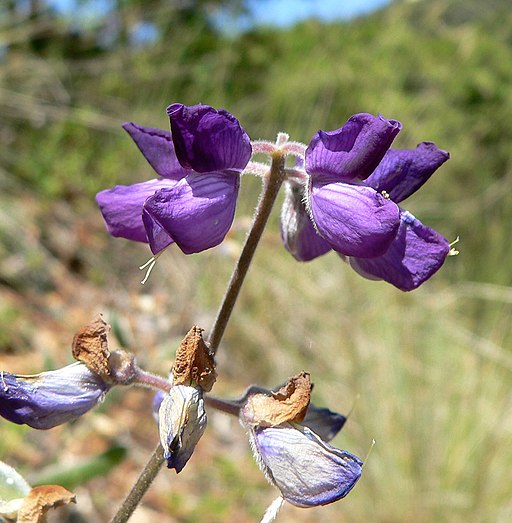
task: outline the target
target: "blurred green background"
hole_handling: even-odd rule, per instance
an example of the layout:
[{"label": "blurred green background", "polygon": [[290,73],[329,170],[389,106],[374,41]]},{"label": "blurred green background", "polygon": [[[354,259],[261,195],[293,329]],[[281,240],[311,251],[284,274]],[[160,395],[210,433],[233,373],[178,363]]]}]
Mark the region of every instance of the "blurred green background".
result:
[{"label": "blurred green background", "polygon": [[[259,179],[244,178],[234,227],[224,244],[210,251],[187,257],[172,247],[161,258],[145,286],[137,268],[151,256],[146,246],[108,237],[93,199],[96,192],[117,183],[127,184],[152,178],[154,173],[119,124],[127,120],[151,127],[168,128],[165,107],[175,101],[224,107],[237,116],[252,139],[273,139],[280,130],[307,144],[317,129],[337,129],[354,112],[381,113],[404,124],[394,146],[409,149],[424,140],[434,141],[452,157],[405,207],[451,240],[460,235],[460,256],[448,259],[438,275],[418,290],[406,295],[383,283],[362,280],[333,253],[300,265],[281,246],[277,207],[257,254],[219,352],[216,394],[234,398],[252,383],[273,387],[303,369],[312,372],[314,402],[343,412],[354,411],[334,445],[365,457],[373,439],[377,440],[360,482],[346,499],[325,508],[306,510],[285,506],[278,522],[512,522],[512,318],[512,13],[509,0],[439,0],[397,1],[366,17],[330,23],[312,19],[282,28],[238,24],[246,6],[243,1],[115,0],[96,17],[68,18],[39,1],[7,1],[0,8],[0,369],[31,374],[70,363],[72,334],[99,312],[114,326],[111,344],[135,351],[142,366],[166,375],[180,339],[194,323],[209,330],[259,194]],[[54,513],[52,521],[107,521],[122,500],[157,441],[157,430],[150,413],[151,394],[141,390],[114,390],[98,409],[72,424],[42,433],[0,420],[0,456],[34,484],[51,479],[73,487],[79,504]],[[257,522],[275,495],[253,462],[244,433],[236,420],[212,411],[207,431],[182,475],[162,470],[132,522]],[[214,21],[221,11],[232,22],[220,27]]]}]

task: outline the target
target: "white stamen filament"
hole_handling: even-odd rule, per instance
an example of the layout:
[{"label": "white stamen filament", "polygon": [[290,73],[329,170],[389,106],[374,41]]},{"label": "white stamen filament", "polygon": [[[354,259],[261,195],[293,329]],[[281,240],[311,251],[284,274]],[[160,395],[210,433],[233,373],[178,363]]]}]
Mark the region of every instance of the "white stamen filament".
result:
[{"label": "white stamen filament", "polygon": [[370,447],[367,453],[363,462],[363,467],[365,466],[375,445],[376,444],[375,439],[372,439],[372,442]]},{"label": "white stamen filament", "polygon": [[147,268],[145,276],[141,282],[144,285],[147,281],[155,265],[157,260],[163,251],[161,251],[161,252],[157,254],[150,258],[147,262],[140,266],[139,265],[139,270],[143,270]]},{"label": "white stamen filament", "polygon": [[449,256],[455,256],[459,254],[459,250],[458,250],[452,247],[460,241],[460,237],[458,236],[457,235],[456,239],[449,244],[450,248],[448,255]]}]

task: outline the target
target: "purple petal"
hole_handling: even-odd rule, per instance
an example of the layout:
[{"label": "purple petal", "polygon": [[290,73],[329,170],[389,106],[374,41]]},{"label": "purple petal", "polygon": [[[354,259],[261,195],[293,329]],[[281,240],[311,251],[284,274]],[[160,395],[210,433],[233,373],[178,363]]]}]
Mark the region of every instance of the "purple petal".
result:
[{"label": "purple petal", "polygon": [[[160,190],[147,200],[144,206],[146,212],[144,220],[149,219],[169,234],[184,253],[188,254],[200,252],[221,243],[231,226],[234,216],[239,185],[239,176],[234,174],[214,173],[203,174],[193,173],[180,181],[173,188]],[[146,227],[150,245],[153,241],[153,229]]]},{"label": "purple petal", "polygon": [[146,159],[160,177],[178,180],[190,173],[190,169],[184,169],[180,164],[176,156],[174,145],[172,140],[171,133],[160,129],[143,127],[131,122],[127,122],[122,125],[134,141]]},{"label": "purple petal", "polygon": [[0,376],[0,415],[12,422],[19,424],[25,424],[36,429],[48,429],[72,420],[76,419],[95,406],[102,399],[108,388],[101,378],[90,370],[83,364],[76,363],[60,369],[31,376],[20,376],[2,372]]},{"label": "purple petal", "polygon": [[252,154],[252,147],[248,136],[236,118],[228,112],[222,109],[216,110],[208,105],[185,106],[181,104],[172,104],[167,109],[170,120],[173,139],[178,159],[183,167],[202,173],[216,171],[227,171],[231,170],[242,171],[246,166]]},{"label": "purple petal", "polygon": [[299,261],[309,261],[331,250],[330,246],[316,231],[303,203],[304,189],[300,184],[293,182],[289,182],[285,184],[285,196],[281,212],[281,235],[285,248]]},{"label": "purple petal", "polygon": [[99,206],[106,224],[108,232],[115,237],[122,237],[131,240],[143,242],[148,242],[142,219],[142,213],[144,202],[158,190],[175,186],[177,182],[172,180],[164,179],[156,179],[128,186],[118,186],[99,192],[96,196],[96,200]]},{"label": "purple petal", "polygon": [[355,456],[345,451],[339,450],[322,441],[318,436],[306,428],[299,430],[287,424],[274,427],[256,429],[252,436],[254,450],[260,459],[260,465],[271,482],[278,487],[286,501],[298,507],[311,507],[329,504],[347,495],[358,480],[362,471],[362,462]]},{"label": "purple petal", "polygon": [[422,142],[413,150],[401,150],[389,149],[376,169],[365,182],[379,192],[386,191],[389,195],[390,199],[397,203],[402,201],[420,188],[443,163],[449,159],[449,153],[440,149],[432,142]]},{"label": "purple petal", "polygon": [[425,226],[411,214],[406,211],[402,211],[400,229],[395,239],[386,253],[379,257],[370,259],[354,258],[349,259],[350,265],[360,274],[371,279],[382,279],[392,284],[403,291],[409,291],[415,289],[432,276],[443,264],[450,250],[449,242],[435,230]]},{"label": "purple petal", "polygon": [[366,113],[353,115],[342,128],[330,132],[318,131],[312,139],[306,151],[305,160],[306,170],[314,180],[333,181],[350,181],[356,179],[364,179],[372,173],[383,157],[401,128],[401,124],[394,120],[388,120],[381,116],[376,117]]},{"label": "purple petal", "polygon": [[400,221],[399,208],[391,201],[367,186],[336,183],[317,185],[313,183],[311,188],[310,201],[311,210],[317,229],[334,250],[348,256],[371,257],[379,256],[386,252],[397,233]]}]

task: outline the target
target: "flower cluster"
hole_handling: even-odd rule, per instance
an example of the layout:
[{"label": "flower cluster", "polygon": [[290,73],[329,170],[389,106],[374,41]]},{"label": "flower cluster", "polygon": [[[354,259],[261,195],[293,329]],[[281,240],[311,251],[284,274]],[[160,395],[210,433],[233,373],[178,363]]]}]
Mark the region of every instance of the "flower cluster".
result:
[{"label": "flower cluster", "polygon": [[359,274],[371,279],[382,279],[405,291],[417,288],[440,268],[450,251],[449,242],[435,230],[424,225],[410,213],[397,205],[422,186],[436,170],[449,158],[449,154],[430,142],[422,142],[414,150],[399,150],[389,148],[402,126],[398,121],[364,113],[354,115],[340,128],[331,132],[318,131],[307,146],[295,143],[270,144],[266,142],[251,142],[236,118],[226,111],[202,105],[188,107],[181,104],[173,104],[167,108],[172,132],[126,123],[124,127],[160,178],[128,186],[116,186],[98,193],[97,200],[109,232],[115,236],[148,243],[154,255],[175,242],[185,254],[196,253],[215,246],[223,241],[233,222],[241,174],[245,172],[260,174],[269,167],[250,161],[253,151],[296,156],[296,167],[284,170],[285,196],[281,214],[281,235],[286,248],[298,261],[309,261],[331,250],[337,251]]},{"label": "flower cluster", "polygon": [[[256,461],[270,483],[280,491],[280,499],[301,508],[315,507],[332,503],[346,496],[353,488],[361,476],[363,463],[358,457],[346,451],[337,449],[328,443],[339,433],[346,421],[345,416],[310,403],[311,384],[307,373],[302,373],[288,380],[287,385],[271,390],[253,386],[249,388],[243,398],[229,401],[207,398],[206,403],[210,402],[219,407],[231,406],[231,413],[238,413],[241,425],[247,430],[251,447]],[[190,457],[206,427],[205,402],[199,387],[174,385],[169,393],[156,392],[153,403],[153,414],[159,425],[162,444],[168,467],[180,472]],[[282,503],[272,509],[277,512]]]},{"label": "flower cluster", "polygon": [[297,260],[308,261],[333,249],[339,253],[359,274],[372,279],[382,279],[405,291],[415,289],[434,274],[442,265],[450,251],[449,242],[433,229],[425,226],[409,212],[396,205],[417,190],[449,158],[449,154],[430,142],[422,142],[413,150],[389,149],[391,143],[402,127],[398,122],[366,114],[359,114],[351,117],[343,127],[333,132],[318,131],[305,151],[305,165],[306,183],[289,180],[281,217],[281,230],[285,246]]}]

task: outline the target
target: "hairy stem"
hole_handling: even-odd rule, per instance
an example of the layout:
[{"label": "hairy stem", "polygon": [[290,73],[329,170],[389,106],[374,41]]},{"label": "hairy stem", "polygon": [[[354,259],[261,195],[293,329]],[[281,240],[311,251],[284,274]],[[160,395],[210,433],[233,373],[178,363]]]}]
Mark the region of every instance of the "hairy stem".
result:
[{"label": "hairy stem", "polygon": [[164,462],[163,449],[159,443],[125,500],[116,514],[111,521],[111,523],[125,523],[130,518],[144,495],[155,478]]},{"label": "hairy stem", "polygon": [[150,388],[162,390],[168,392],[173,385],[166,379],[162,377],[148,372],[141,369],[137,367],[134,379],[134,384]]},{"label": "hairy stem", "polygon": [[225,400],[218,398],[212,396],[206,395],[204,399],[207,406],[223,412],[229,414],[233,415],[238,417],[241,407],[241,403],[235,400]]},{"label": "hairy stem", "polygon": [[[216,353],[226,328],[255,251],[266,225],[280,188],[284,180],[285,158],[284,153],[278,150],[273,152],[271,168],[268,175],[264,177],[264,186],[256,209],[251,228],[246,239],[239,258],[235,266],[219,309],[208,339],[209,348],[212,353]],[[159,443],[124,502],[117,513],[110,523],[125,523],[129,519],[159,471],[164,462],[163,447]],[[212,398],[211,400],[205,400],[213,407],[236,415],[238,406]],[[161,388],[157,383],[151,381],[156,377],[149,375],[143,375],[142,380],[146,385]]]},{"label": "hairy stem", "polygon": [[234,268],[223,299],[218,311],[208,339],[210,350],[214,355],[217,351],[226,328],[255,251],[266,225],[283,180],[285,157],[279,150],[273,153],[271,168],[269,174],[264,179],[264,186],[254,216],[252,225],[245,242],[240,256]]}]

